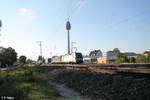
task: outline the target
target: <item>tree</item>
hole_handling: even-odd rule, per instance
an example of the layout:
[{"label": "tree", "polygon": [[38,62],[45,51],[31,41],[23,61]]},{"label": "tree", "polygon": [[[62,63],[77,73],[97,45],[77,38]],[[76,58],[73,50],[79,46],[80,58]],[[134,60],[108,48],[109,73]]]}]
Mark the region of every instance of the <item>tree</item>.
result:
[{"label": "tree", "polygon": [[117,48],[114,48],[113,51],[114,52],[117,54],[121,53],[119,52],[121,51]]},{"label": "tree", "polygon": [[33,60],[29,59],[27,59],[26,63],[28,64],[32,64],[33,62]]},{"label": "tree", "polygon": [[42,60],[43,63],[46,63],[44,62],[46,61],[44,57]]},{"label": "tree", "polygon": [[120,63],[129,63],[129,59],[128,59],[127,55],[121,55],[120,58]]},{"label": "tree", "polygon": [[1,66],[5,66],[8,65],[9,66],[15,64],[13,63],[17,61],[17,54],[14,49],[10,47],[6,48],[0,47],[0,60]]},{"label": "tree", "polygon": [[142,54],[146,56],[146,63],[150,63],[150,51],[146,51]]},{"label": "tree", "polygon": [[142,54],[148,54],[149,56],[150,52],[150,51],[146,51]]},{"label": "tree", "polygon": [[42,61],[42,56],[39,56],[37,61]]},{"label": "tree", "polygon": [[114,52],[116,53],[116,63],[121,63],[121,59],[120,50],[118,48],[114,48],[113,51]]},{"label": "tree", "polygon": [[27,57],[23,55],[19,57],[19,63],[21,63],[25,64],[26,62]]},{"label": "tree", "polygon": [[137,60],[133,57],[132,57],[128,60],[130,60],[130,63],[135,63],[136,61]]},{"label": "tree", "polygon": [[129,63],[130,61],[128,57],[126,57],[128,56],[122,53],[119,52],[121,51],[117,48],[114,48],[113,51],[114,52],[116,53],[116,63],[119,63],[117,64],[122,63]]},{"label": "tree", "polygon": [[141,54],[137,56],[137,63],[146,63],[146,56]]},{"label": "tree", "polygon": [[147,58],[148,63],[150,63],[150,53]]},{"label": "tree", "polygon": [[45,61],[44,57],[40,56],[39,56],[37,61],[41,63],[45,63]]}]

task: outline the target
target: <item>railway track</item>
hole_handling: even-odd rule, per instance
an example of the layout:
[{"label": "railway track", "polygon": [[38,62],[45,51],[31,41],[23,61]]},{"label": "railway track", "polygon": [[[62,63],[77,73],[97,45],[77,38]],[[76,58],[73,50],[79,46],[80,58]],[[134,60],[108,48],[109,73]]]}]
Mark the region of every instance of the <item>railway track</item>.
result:
[{"label": "railway track", "polygon": [[138,73],[141,73],[150,74],[150,64],[127,64],[115,65],[111,65],[107,64],[109,65],[92,64],[44,64],[41,66],[56,67],[63,67],[69,70],[76,70],[89,71],[96,72],[107,73],[114,74],[122,72]]}]

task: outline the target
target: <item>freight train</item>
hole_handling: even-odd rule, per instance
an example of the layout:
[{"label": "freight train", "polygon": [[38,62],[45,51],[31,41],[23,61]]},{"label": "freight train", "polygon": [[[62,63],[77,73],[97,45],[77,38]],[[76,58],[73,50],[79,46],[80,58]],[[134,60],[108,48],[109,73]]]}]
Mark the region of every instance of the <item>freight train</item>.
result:
[{"label": "freight train", "polygon": [[68,54],[60,56],[53,56],[51,60],[51,63],[54,64],[72,64],[70,63],[74,64],[78,64],[83,63],[83,60],[82,53],[75,53],[77,52],[69,54]]}]

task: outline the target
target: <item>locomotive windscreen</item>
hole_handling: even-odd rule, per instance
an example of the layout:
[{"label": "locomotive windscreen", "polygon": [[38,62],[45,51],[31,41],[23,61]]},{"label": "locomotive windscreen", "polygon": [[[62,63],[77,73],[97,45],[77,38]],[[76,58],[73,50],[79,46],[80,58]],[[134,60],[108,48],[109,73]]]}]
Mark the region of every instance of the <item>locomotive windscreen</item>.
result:
[{"label": "locomotive windscreen", "polygon": [[82,54],[80,53],[76,53],[76,58],[82,58]]}]

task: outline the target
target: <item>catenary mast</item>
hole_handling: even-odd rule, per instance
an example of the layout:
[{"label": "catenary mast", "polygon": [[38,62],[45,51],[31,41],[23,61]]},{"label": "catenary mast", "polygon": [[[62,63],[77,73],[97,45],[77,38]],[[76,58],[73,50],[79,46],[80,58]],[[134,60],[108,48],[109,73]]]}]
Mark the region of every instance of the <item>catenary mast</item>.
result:
[{"label": "catenary mast", "polygon": [[39,42],[40,50],[40,55],[42,58],[42,41],[37,41],[38,44]]}]

